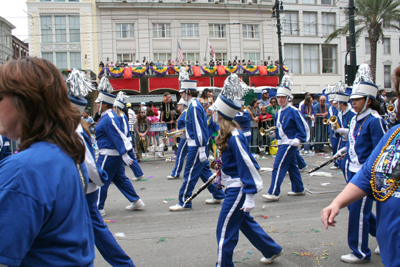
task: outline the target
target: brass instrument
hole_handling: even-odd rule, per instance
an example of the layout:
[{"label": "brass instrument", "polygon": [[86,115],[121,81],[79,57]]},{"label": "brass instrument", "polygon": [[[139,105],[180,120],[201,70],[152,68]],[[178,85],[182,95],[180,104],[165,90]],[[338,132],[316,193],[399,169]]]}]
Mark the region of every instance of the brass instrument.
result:
[{"label": "brass instrument", "polygon": [[186,130],[184,129],[180,129],[182,130],[178,130],[173,132],[167,133],[166,130],[163,134],[163,139],[165,139],[171,137],[178,137],[183,134],[184,134]]},{"label": "brass instrument", "polygon": [[336,130],[340,128],[340,125],[339,125],[337,116],[333,115],[331,116],[330,116],[328,120],[329,122],[332,126],[334,130]]},{"label": "brass instrument", "polygon": [[323,121],[324,126],[325,125],[329,124],[329,123],[328,119],[324,118]]},{"label": "brass instrument", "polygon": [[276,129],[276,127],[275,126],[271,127],[266,126],[266,128],[260,128],[259,132],[261,136],[268,135],[268,136],[274,134],[274,133]]},{"label": "brass instrument", "polygon": [[391,117],[396,117],[395,108],[395,106],[393,105],[389,105],[387,108],[387,110],[389,113]]}]

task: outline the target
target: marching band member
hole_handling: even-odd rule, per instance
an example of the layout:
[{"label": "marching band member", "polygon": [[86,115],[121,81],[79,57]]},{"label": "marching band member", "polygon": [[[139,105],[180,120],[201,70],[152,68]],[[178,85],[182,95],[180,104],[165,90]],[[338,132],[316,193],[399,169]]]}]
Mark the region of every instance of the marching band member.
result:
[{"label": "marching band member", "polygon": [[[182,134],[180,137],[180,141],[178,147],[176,160],[174,169],[173,170],[171,175],[167,176],[168,179],[174,179],[179,178],[183,167],[184,161],[187,155],[188,151],[188,147],[186,138],[186,134]],[[182,97],[178,103],[178,105],[182,105],[182,111],[181,115],[178,120],[178,130],[186,129],[185,128],[185,121],[187,109],[187,101],[185,101]]]},{"label": "marching band member", "polygon": [[[198,94],[197,87],[197,81],[191,80],[183,80],[181,83],[181,97],[188,102],[188,109],[186,113],[185,120],[186,137],[188,144],[188,152],[184,175],[184,181],[179,193],[179,203],[173,206],[169,207],[170,211],[181,211],[191,209],[192,203],[190,202],[183,206],[186,199],[190,197],[199,177],[200,177],[205,183],[212,174],[207,158],[208,148],[208,132],[205,112],[201,104],[196,98]],[[213,199],[206,200],[206,204],[220,204],[224,197],[223,191],[214,185],[210,185],[208,189],[213,195]]]},{"label": "marching band member", "polygon": [[[378,88],[369,76],[369,66],[366,64],[362,64],[357,73],[351,96],[353,107],[357,115],[352,118],[349,129],[347,145],[338,151],[336,155],[339,155],[346,151],[348,156],[345,169],[347,176],[347,183],[351,182],[356,173],[360,171],[363,165],[373,150],[378,144],[380,140],[385,133],[386,127],[385,123],[378,113],[380,107],[376,99]],[[375,216],[372,212],[372,206],[373,200],[365,195],[363,198],[349,205],[348,244],[353,253],[341,256],[341,260],[350,263],[356,263],[369,262],[371,255],[371,251],[368,247],[368,233],[376,237],[376,220]]]},{"label": "marching band member", "polygon": [[[114,106],[116,107],[115,112],[117,115],[120,121],[121,130],[131,143],[132,143],[132,138],[129,123],[129,121],[127,117],[123,111],[125,105],[123,101],[123,94],[121,91],[117,96],[116,101],[115,99]],[[139,180],[144,178],[144,175],[142,170],[133,152],[133,148],[127,152],[129,156],[133,161],[133,162],[130,166],[131,169],[135,177],[131,180]]]},{"label": "marching band member", "polygon": [[[246,139],[248,142],[249,149],[251,145],[251,141],[252,137],[250,128],[251,126],[251,118],[250,113],[246,106],[244,104],[245,100],[236,100],[242,105],[240,111],[235,115],[234,120],[239,126]],[[255,159],[253,155],[251,153],[250,157],[258,172],[264,172],[268,169],[264,168],[261,168],[258,163]]]},{"label": "marching band member", "polygon": [[301,142],[305,142],[309,140],[310,134],[309,128],[307,123],[304,119],[299,110],[289,104],[289,100],[292,96],[290,87],[291,83],[289,76],[285,75],[282,81],[282,84],[278,87],[277,94],[278,102],[281,107],[276,117],[276,125],[277,129],[276,133],[276,137],[278,141],[279,148],[274,163],[271,184],[267,194],[262,196],[269,201],[279,201],[280,195],[280,187],[287,172],[289,171],[292,189],[287,195],[292,196],[305,195],[304,188],[297,160],[298,148]]},{"label": "marching band member", "polygon": [[[105,223],[97,207],[98,197],[100,188],[108,178],[107,173],[96,163],[94,150],[93,149],[90,132],[86,123],[82,123],[82,121],[76,130],[85,145],[85,159],[84,164],[86,168],[88,177],[88,182],[86,194],[86,198],[88,205],[93,227],[95,245],[105,260],[112,266],[126,266],[135,267],[131,259],[122,249],[117,242]],[[71,90],[71,87],[79,87],[79,85],[73,84],[78,80],[74,80],[74,77],[79,76],[78,71],[80,70],[74,69],[67,80],[70,92],[69,96],[72,106],[78,109],[81,115],[87,104],[87,100],[83,98],[85,95],[84,91],[80,88],[77,90]],[[90,87],[90,91],[95,89]]]},{"label": "marching band member", "polygon": [[34,57],[26,57],[6,62],[0,69],[0,133],[15,141],[20,140],[19,153],[0,161],[0,199],[1,209],[0,218],[2,222],[0,229],[0,266],[92,266],[95,255],[93,229],[88,207],[84,192],[84,182],[81,180],[77,166],[82,163],[86,148],[75,131],[81,119],[81,114],[70,104],[66,84],[59,70],[49,61]]},{"label": "marching band member", "polygon": [[[328,120],[331,116],[335,116],[338,117],[338,105],[336,101],[335,102],[336,92],[336,85],[335,87],[331,87],[331,91],[328,95],[329,103],[330,101],[330,106],[328,110]],[[337,153],[338,149],[339,141],[339,137],[336,133],[331,125],[330,129],[330,133],[329,133],[333,154],[334,155]],[[339,162],[335,161],[333,166],[329,168],[333,170],[339,169]]]},{"label": "marching band member", "polygon": [[[334,227],[336,223],[335,218],[341,208],[363,199],[368,196],[376,199],[377,220],[379,223],[377,224],[376,235],[379,246],[379,250],[383,265],[387,267],[395,267],[400,266],[400,260],[399,256],[400,250],[400,236],[399,219],[400,205],[399,170],[400,162],[399,158],[400,132],[400,126],[395,126],[386,133],[374,148],[371,154],[343,191],[340,193],[330,205],[321,211],[321,219],[327,229],[329,225]],[[395,86],[397,95],[399,95],[400,67],[395,70]]]},{"label": "marching band member", "polygon": [[0,135],[0,161],[5,158],[11,155],[10,143],[10,139],[7,138],[7,137]]},{"label": "marching band member", "polygon": [[128,210],[142,210],[145,205],[144,203],[136,193],[129,179],[125,174],[125,167],[123,163],[125,163],[129,166],[133,164],[133,160],[129,155],[129,150],[132,150],[132,144],[120,130],[120,122],[117,116],[113,111],[113,106],[116,96],[102,91],[100,91],[98,98],[100,101],[100,110],[101,118],[96,128],[96,138],[99,149],[99,156],[97,161],[101,168],[107,172],[109,178],[101,188],[98,207],[102,216],[106,215],[104,208],[105,201],[107,197],[108,188],[111,182],[113,182],[121,192],[131,203],[131,204],[124,209]]},{"label": "marching band member", "polygon": [[217,226],[218,259],[216,267],[235,266],[232,259],[234,249],[237,244],[239,237],[239,229],[248,239],[263,255],[261,262],[267,264],[272,263],[275,259],[283,254],[283,250],[281,246],[276,243],[250,215],[250,211],[255,208],[254,198],[255,194],[262,190],[262,180],[253,163],[250,157],[251,153],[248,144],[248,140],[238,128],[238,124],[233,120],[236,114],[241,108],[241,104],[235,100],[229,99],[221,93],[218,97],[214,105],[216,109],[213,115],[216,121],[220,126],[219,134],[216,138],[216,142],[221,152],[222,170],[219,178],[223,180],[226,188],[225,193],[225,201],[223,202]]},{"label": "marching band member", "polygon": [[219,127],[213,120],[212,116],[214,109],[214,107],[212,105],[207,108],[206,113],[207,126],[209,135],[209,150],[213,152],[213,154],[210,154],[208,160],[210,161],[208,162],[213,162],[215,159],[217,151],[217,147],[215,142],[215,138],[218,134]]},{"label": "marching band member", "polygon": [[[347,144],[349,131],[350,123],[352,119],[356,114],[352,108],[351,104],[347,103],[349,102],[350,95],[345,93],[337,93],[335,97],[335,101],[337,101],[339,110],[338,117],[338,123],[340,128],[335,131],[339,134],[339,142],[338,146],[339,150],[346,146]],[[346,163],[348,155],[346,155],[343,159],[339,160],[339,165],[345,177],[346,181],[348,180],[347,178]]]}]

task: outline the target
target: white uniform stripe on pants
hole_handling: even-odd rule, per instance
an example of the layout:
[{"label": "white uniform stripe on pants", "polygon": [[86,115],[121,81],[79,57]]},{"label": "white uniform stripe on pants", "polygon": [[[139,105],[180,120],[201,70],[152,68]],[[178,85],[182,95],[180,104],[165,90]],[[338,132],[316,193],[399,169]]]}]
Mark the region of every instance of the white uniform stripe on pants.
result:
[{"label": "white uniform stripe on pants", "polygon": [[187,192],[188,187],[190,183],[190,181],[192,177],[192,175],[193,169],[196,164],[196,160],[199,160],[198,155],[199,153],[197,149],[196,155],[191,168],[190,171],[186,185],[182,198],[182,202],[184,203],[186,201],[185,196]]},{"label": "white uniform stripe on pants", "polygon": [[187,146],[187,141],[185,138],[185,141],[182,147],[179,155],[176,159],[177,164],[175,173],[172,175],[175,177],[177,177],[177,171],[179,170],[181,158],[184,150],[185,146]]},{"label": "white uniform stripe on pants", "polygon": [[276,189],[279,178],[280,170],[281,170],[281,166],[284,161],[287,154],[287,153],[291,147],[291,145],[289,145],[286,150],[282,158],[278,167],[277,175],[276,176],[274,186],[272,193],[273,194],[274,194]]},{"label": "white uniform stripe on pants", "polygon": [[362,259],[363,259],[367,256],[362,252],[362,247],[361,249],[363,238],[363,233],[364,221],[364,217],[363,215],[366,202],[367,198],[367,196],[364,196],[362,200],[362,205],[360,210],[359,223],[358,240],[358,250],[363,257]]},{"label": "white uniform stripe on pants", "polygon": [[218,258],[217,267],[221,267],[222,257],[222,251],[225,238],[226,229],[230,219],[235,210],[243,195],[242,191],[241,189],[235,201],[226,217],[222,228],[220,241],[218,245]]},{"label": "white uniform stripe on pants", "polygon": [[[104,159],[101,166],[101,169],[104,170],[104,166],[108,156],[109,155],[105,155]],[[99,188],[98,192],[97,205],[98,207],[100,200],[100,195],[101,191]]]}]

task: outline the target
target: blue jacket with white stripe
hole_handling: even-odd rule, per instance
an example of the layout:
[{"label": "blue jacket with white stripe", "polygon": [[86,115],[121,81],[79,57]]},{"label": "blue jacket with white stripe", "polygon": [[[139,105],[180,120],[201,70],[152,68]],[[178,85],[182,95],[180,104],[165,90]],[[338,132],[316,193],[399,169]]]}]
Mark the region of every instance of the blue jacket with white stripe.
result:
[{"label": "blue jacket with white stripe", "polygon": [[116,114],[111,110],[113,109],[108,109],[103,113],[101,118],[96,127],[96,135],[97,145],[99,149],[105,148],[106,149],[112,149],[117,151],[119,155],[123,155],[128,151],[132,149],[132,144],[121,130],[120,123],[121,122]]}]

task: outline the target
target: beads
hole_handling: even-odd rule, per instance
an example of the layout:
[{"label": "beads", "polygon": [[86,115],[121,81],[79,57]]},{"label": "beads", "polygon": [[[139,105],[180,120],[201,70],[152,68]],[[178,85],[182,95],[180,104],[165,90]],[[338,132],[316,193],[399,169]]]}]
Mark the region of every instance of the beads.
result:
[{"label": "beads", "polygon": [[[395,155],[396,147],[398,147],[400,143],[400,135],[397,134],[400,132],[400,126],[392,135],[387,142],[376,159],[372,167],[371,172],[371,178],[370,182],[372,190],[373,195],[376,200],[383,202],[387,200],[396,190],[398,187],[400,182],[398,177],[395,179],[391,179],[388,174],[393,159]],[[395,138],[394,146],[390,150],[387,154],[385,158],[384,163],[382,170],[384,178],[386,179],[386,183],[390,184],[387,189],[379,190],[377,189],[375,173],[375,168],[377,164],[381,158],[383,153],[384,153],[391,142]],[[386,195],[382,195],[385,191]]]}]

